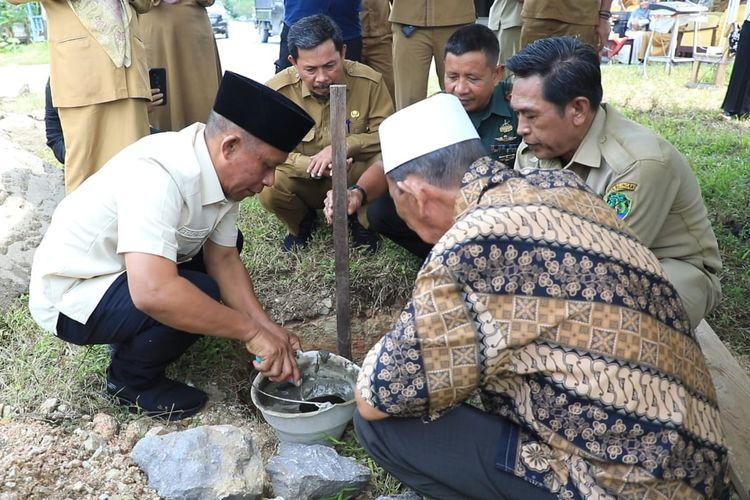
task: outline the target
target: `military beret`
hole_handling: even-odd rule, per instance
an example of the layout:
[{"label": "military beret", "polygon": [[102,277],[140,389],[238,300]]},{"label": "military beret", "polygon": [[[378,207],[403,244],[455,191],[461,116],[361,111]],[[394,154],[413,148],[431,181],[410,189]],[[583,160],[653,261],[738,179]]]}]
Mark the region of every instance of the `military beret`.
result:
[{"label": "military beret", "polygon": [[225,71],[214,103],[213,110],[259,139],[285,152],[291,152],[314,125],[314,120],[300,107],[284,96],[266,86],[251,79],[230,71]]}]

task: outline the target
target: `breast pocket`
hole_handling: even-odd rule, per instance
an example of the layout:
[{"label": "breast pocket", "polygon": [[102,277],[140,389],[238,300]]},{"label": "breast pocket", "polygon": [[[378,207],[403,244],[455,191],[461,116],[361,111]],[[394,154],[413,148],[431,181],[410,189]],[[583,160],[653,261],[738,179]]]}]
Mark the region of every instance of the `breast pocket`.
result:
[{"label": "breast pocket", "polygon": [[200,250],[211,232],[211,228],[191,228],[187,226],[181,226],[177,232],[177,247],[178,262],[182,262],[191,258]]},{"label": "breast pocket", "polygon": [[361,111],[357,110],[353,110],[349,112],[349,117],[347,121],[347,134],[359,134],[367,132],[367,122],[366,118]]}]

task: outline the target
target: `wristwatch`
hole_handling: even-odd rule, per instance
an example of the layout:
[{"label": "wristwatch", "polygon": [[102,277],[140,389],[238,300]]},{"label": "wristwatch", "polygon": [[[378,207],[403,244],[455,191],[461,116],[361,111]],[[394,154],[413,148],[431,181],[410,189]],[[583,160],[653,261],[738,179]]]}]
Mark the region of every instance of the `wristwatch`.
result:
[{"label": "wristwatch", "polygon": [[361,194],[362,198],[362,202],[361,205],[363,206],[367,204],[367,195],[366,191],[362,187],[355,183],[347,189],[351,190],[349,191],[357,191]]}]

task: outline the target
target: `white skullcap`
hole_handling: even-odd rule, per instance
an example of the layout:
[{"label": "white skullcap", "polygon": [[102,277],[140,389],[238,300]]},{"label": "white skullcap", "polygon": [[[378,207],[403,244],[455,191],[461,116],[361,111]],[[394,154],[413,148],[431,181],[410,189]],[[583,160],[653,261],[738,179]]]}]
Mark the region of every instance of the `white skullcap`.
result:
[{"label": "white skullcap", "polygon": [[387,173],[409,161],[447,146],[471,139],[479,139],[478,134],[457,96],[445,93],[440,93],[413,104],[395,113],[383,121],[379,128],[379,133],[384,172]]}]

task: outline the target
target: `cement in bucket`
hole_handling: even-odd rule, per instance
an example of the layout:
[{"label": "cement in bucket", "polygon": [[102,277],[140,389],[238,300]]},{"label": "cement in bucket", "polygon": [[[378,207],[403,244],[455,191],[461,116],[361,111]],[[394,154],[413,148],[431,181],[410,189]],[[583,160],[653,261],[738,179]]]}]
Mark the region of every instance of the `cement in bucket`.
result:
[{"label": "cement in bucket", "polygon": [[[322,351],[310,351],[297,354],[297,359],[303,381],[299,388],[286,382],[282,383],[274,382],[259,374],[255,377],[251,391],[251,399],[268,423],[275,429],[280,440],[292,442],[326,444],[326,435],[339,439],[352,417],[355,407],[354,388],[359,370],[357,365],[338,355]],[[330,404],[317,405],[295,402],[300,400]]]}]

